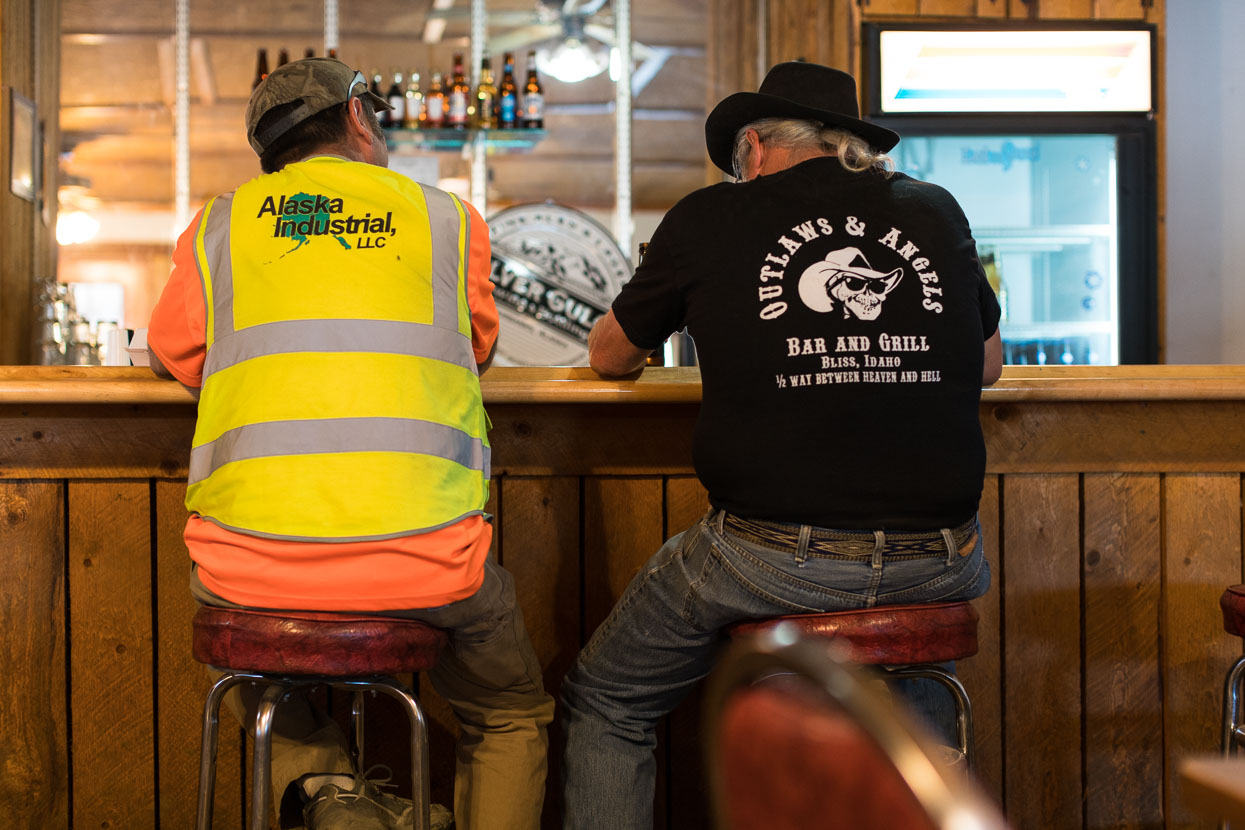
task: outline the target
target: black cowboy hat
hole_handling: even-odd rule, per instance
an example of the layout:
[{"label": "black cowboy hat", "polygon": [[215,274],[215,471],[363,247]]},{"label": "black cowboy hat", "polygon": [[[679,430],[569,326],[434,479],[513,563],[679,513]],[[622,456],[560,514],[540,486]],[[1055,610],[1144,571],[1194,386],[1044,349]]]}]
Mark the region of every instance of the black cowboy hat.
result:
[{"label": "black cowboy hat", "polygon": [[707,148],[712,162],[725,172],[733,175],[733,151],[737,131],[751,121],[773,117],[817,121],[828,127],[841,128],[866,140],[876,151],[887,152],[899,142],[900,136],[891,130],[860,119],[855,80],[850,74],[828,67],[800,61],[778,63],[768,72],[757,93],[743,92],[733,94],[722,100],[708,116],[705,127]]}]

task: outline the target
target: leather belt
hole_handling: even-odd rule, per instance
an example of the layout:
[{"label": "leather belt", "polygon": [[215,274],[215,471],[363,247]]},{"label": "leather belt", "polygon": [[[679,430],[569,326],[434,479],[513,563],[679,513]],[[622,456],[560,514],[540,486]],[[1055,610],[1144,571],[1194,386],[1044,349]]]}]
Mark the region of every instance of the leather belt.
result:
[{"label": "leather belt", "polygon": [[[798,552],[801,526],[792,524],[745,518],[726,513],[722,521],[723,529],[753,543],[778,550]],[[878,541],[878,535],[873,531],[853,531],[811,528],[807,548],[808,556],[858,557],[865,558],[872,556]],[[942,530],[922,532],[885,532],[883,554],[887,557],[923,558],[937,556],[948,557],[946,538]],[[977,521],[975,516],[949,532],[957,550],[962,555],[976,542]]]}]

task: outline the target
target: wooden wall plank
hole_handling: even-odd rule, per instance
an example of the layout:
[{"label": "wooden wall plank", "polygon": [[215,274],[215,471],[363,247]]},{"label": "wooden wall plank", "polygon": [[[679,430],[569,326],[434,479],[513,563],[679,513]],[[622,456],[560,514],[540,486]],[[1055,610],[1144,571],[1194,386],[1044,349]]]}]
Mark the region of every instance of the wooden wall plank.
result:
[{"label": "wooden wall plank", "polygon": [[[1245,469],[1245,401],[1205,400],[1192,407],[1185,401],[1074,402],[1038,401],[984,403],[980,410],[991,472],[1238,472]],[[494,469],[498,475],[692,475],[692,436],[698,407],[694,404],[561,405],[553,406],[501,404],[489,407],[494,423]],[[195,416],[191,407],[73,407],[69,417],[64,407],[21,407],[0,405],[0,476],[7,478],[184,477]]]},{"label": "wooden wall plank", "polygon": [[[707,14],[705,88],[705,113],[709,112],[725,97],[736,92],[757,90],[760,80],[758,73],[757,0],[709,0]],[[706,152],[705,161],[704,185],[710,185],[722,182],[724,174],[708,158]]]},{"label": "wooden wall plank", "polygon": [[[501,563],[512,573],[529,635],[542,667],[547,691],[557,697],[562,682],[580,648],[580,483],[578,477],[506,478],[502,480],[503,503]],[[561,762],[566,742],[557,721],[550,728],[549,770],[542,827],[551,829],[561,827]]]},{"label": "wooden wall plank", "polygon": [[[495,475],[660,475],[664,473],[692,473],[691,448],[694,425],[699,404],[630,404],[616,408],[590,404],[542,405],[497,404],[488,406],[493,425],[491,436],[493,447],[492,467]],[[617,450],[624,445],[629,451],[622,453]],[[582,428],[590,421],[593,429]]]},{"label": "wooden wall plank", "polygon": [[983,404],[980,415],[987,442],[988,469],[993,472],[1233,472],[1245,470],[1245,433],[1239,426],[1245,419],[1245,402],[1201,401],[1193,406],[1181,401],[1092,402],[1027,402]]},{"label": "wooden wall plank", "polygon": [[919,11],[922,16],[977,16],[978,0],[920,0],[920,6]]},{"label": "wooden wall plank", "polygon": [[1005,805],[1009,821],[1018,828],[1055,827],[1068,830],[1082,826],[1081,743],[1080,542],[1078,530],[1079,476],[1057,475],[1008,475],[1004,480],[1003,548],[1007,557],[1003,596],[1005,653],[1004,657]]},{"label": "wooden wall plank", "polygon": [[782,61],[801,60],[838,67],[850,72],[851,64],[844,62],[849,56],[847,46],[852,34],[847,25],[849,11],[845,3],[822,0],[773,0],[769,3],[767,65],[772,66]]},{"label": "wooden wall plank", "polygon": [[1083,477],[1084,540],[1086,811],[1087,827],[1159,826],[1162,822],[1163,736],[1160,728],[1162,708],[1159,672],[1159,618],[1161,605],[1160,492],[1158,475],[1096,474]]},{"label": "wooden wall plank", "polygon": [[109,478],[186,477],[195,420],[194,407],[146,405],[120,406],[36,406],[2,405],[0,409],[0,474],[7,478]]},{"label": "wooden wall plank", "polygon": [[1209,823],[1194,821],[1181,796],[1174,759],[1219,751],[1222,686],[1227,669],[1242,652],[1241,640],[1224,632],[1218,601],[1225,587],[1242,582],[1241,517],[1241,477],[1237,475],[1202,475],[1172,474],[1164,478],[1163,531],[1164,584],[1163,611],[1163,686],[1165,697],[1163,725],[1167,759],[1165,798],[1168,829],[1204,827]]},{"label": "wooden wall plank", "polygon": [[1044,19],[1075,20],[1092,20],[1094,8],[1094,0],[1031,0],[1031,4],[1037,7],[1037,17]]},{"label": "wooden wall plank", "polygon": [[1006,18],[1008,11],[1008,4],[1009,0],[977,0],[976,7],[976,16],[983,18]]},{"label": "wooden wall plank", "polygon": [[[14,195],[7,185],[0,190],[0,364],[20,364],[29,362],[31,321],[31,286],[36,267],[46,262],[48,252],[35,256],[34,245],[38,237],[54,250],[54,239],[41,230],[40,203]],[[10,175],[10,150],[13,146],[10,89],[35,104],[36,133],[39,120],[56,122],[57,100],[43,98],[42,75],[60,76],[57,54],[45,55],[39,48],[47,42],[39,36],[39,23],[45,19],[36,0],[11,0],[0,4],[0,90],[4,91],[0,105],[0,146],[5,150],[0,168],[7,183]],[[56,188],[44,188],[55,201]],[[39,276],[54,276],[43,271]]]},{"label": "wooden wall plank", "polygon": [[660,478],[633,478],[589,477],[584,480],[583,517],[584,634],[588,638],[605,618],[633,577],[647,560],[658,551],[664,541],[662,537],[663,523],[662,482]]},{"label": "wooden wall plank", "polygon": [[[670,826],[679,830],[695,830],[709,827],[711,822],[710,797],[705,774],[704,742],[701,727],[703,683],[672,712],[668,720],[668,802],[670,806]],[[696,477],[671,477],[667,480],[665,499],[666,535],[672,537],[693,527],[704,515],[709,508],[707,491]]]},{"label": "wooden wall plank", "polygon": [[[191,647],[192,620],[198,605],[189,591],[190,559],[182,536],[188,514],[184,506],[186,481],[156,481],[154,502],[156,537],[156,704],[158,732],[156,752],[160,784],[159,820],[161,827],[192,827],[195,821],[203,704],[211,683],[205,667],[194,659]],[[241,791],[243,731],[229,711],[222,711],[219,726],[214,815],[222,826],[245,824]]]},{"label": "wooden wall plank", "polygon": [[877,15],[904,15],[910,16],[918,14],[918,0],[864,0],[867,15],[871,17]]},{"label": "wooden wall plank", "polygon": [[153,688],[152,552],[150,533],[150,490],[148,482],[70,482],[69,486],[68,533],[71,686],[70,701],[73,730],[73,826],[84,828],[143,828],[156,826]]},{"label": "wooden wall plank", "polygon": [[65,676],[65,597],[64,484],[60,482],[0,481],[0,549],[3,553],[5,576],[0,582],[0,673],[8,687],[0,699],[0,752],[4,773],[0,778],[0,806],[6,826],[28,830],[66,830],[68,823],[69,762],[68,757]]},{"label": "wooden wall plank", "polygon": [[[623,478],[589,477],[583,481],[583,632],[588,637],[604,620],[633,577],[662,544],[663,519],[662,482],[661,478]],[[667,827],[666,778],[667,769],[662,748],[667,741],[663,729],[658,732],[658,770],[654,811],[654,830],[663,830]]]},{"label": "wooden wall plank", "polygon": [[979,509],[979,516],[983,537],[983,550],[992,573],[992,583],[989,592],[972,603],[979,613],[978,635],[979,651],[974,657],[957,663],[956,670],[969,694],[974,714],[975,772],[986,792],[999,804],[1003,804],[1003,745],[1001,615],[1004,576],[999,554],[1000,531],[1002,514],[1000,499],[1000,478],[989,474],[985,479]]},{"label": "wooden wall plank", "polygon": [[1142,0],[1094,0],[1094,18],[1105,20],[1145,20],[1147,8]]}]

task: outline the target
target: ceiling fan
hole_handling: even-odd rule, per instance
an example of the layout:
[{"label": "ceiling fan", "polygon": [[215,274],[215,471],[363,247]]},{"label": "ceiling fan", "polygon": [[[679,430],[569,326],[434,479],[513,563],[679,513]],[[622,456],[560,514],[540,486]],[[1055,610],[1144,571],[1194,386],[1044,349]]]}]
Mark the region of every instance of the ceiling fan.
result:
[{"label": "ceiling fan", "polygon": [[[488,39],[488,52],[493,55],[529,48],[536,52],[537,65],[541,72],[564,82],[572,83],[594,77],[609,68],[615,80],[621,73],[616,61],[611,67],[612,53],[617,44],[607,0],[538,0],[533,10],[501,10],[487,13],[489,28],[495,31]],[[641,64],[633,73],[633,93],[638,93],[652,78],[674,51],[632,41],[632,56]],[[469,16],[468,10],[457,8],[437,8],[447,0],[440,0],[429,13],[429,20],[462,20]]]}]

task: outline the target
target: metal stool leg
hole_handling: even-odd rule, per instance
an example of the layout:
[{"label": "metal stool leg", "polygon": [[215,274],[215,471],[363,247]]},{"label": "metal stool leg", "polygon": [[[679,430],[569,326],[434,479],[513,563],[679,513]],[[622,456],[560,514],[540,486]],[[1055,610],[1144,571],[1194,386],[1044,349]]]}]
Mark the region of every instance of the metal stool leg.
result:
[{"label": "metal stool leg", "polygon": [[377,678],[369,684],[374,688],[381,689],[402,703],[408,714],[411,727],[412,773],[413,797],[416,804],[414,830],[431,830],[430,809],[431,805],[430,782],[430,766],[426,724],[422,709],[418,701],[411,692],[400,684],[387,678]]},{"label": "metal stool leg", "polygon": [[352,703],[351,730],[351,752],[354,758],[355,767],[361,774],[364,770],[364,691],[356,688]]},{"label": "metal stool leg", "polygon": [[963,753],[967,767],[973,769],[972,749],[974,740],[971,703],[966,691],[956,676],[935,665],[915,665],[885,669],[890,677],[921,678],[933,680],[944,686],[951,694],[955,705],[956,713],[957,738],[959,742],[959,749]]},{"label": "metal stool leg", "polygon": [[1245,657],[1241,657],[1231,668],[1226,677],[1224,689],[1224,700],[1222,724],[1222,750],[1224,757],[1234,754],[1235,746],[1241,744],[1240,697],[1242,679],[1245,674]]},{"label": "metal stool leg", "polygon": [[196,824],[196,830],[211,830],[213,818],[219,719],[219,709],[225,695],[235,686],[247,680],[251,676],[235,673],[226,673],[214,683],[209,692],[204,704]]},{"label": "metal stool leg", "polygon": [[252,773],[253,777],[252,800],[248,830],[267,830],[268,826],[269,791],[270,787],[271,735],[272,723],[277,705],[287,691],[286,687],[278,682],[266,688],[257,710],[255,729]]}]

